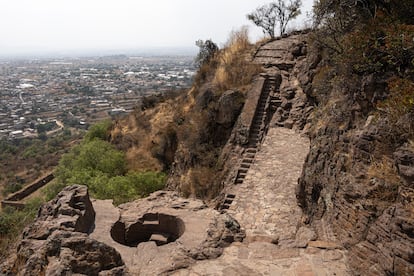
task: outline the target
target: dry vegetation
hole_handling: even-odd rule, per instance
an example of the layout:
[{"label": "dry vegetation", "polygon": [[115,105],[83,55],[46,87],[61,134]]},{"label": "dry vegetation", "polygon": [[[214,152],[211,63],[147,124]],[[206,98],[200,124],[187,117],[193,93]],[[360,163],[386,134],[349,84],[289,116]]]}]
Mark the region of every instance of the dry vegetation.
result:
[{"label": "dry vegetation", "polygon": [[126,151],[129,169],[137,171],[160,170],[170,173],[170,184],[187,196],[193,195],[203,198],[210,198],[217,194],[219,189],[220,177],[218,172],[222,169],[218,161],[222,148],[225,144],[232,130],[232,125],[221,126],[217,124],[216,119],[219,108],[218,102],[225,91],[230,90],[236,91],[237,98],[234,104],[239,107],[239,113],[244,101],[244,97],[253,79],[261,70],[259,66],[252,63],[250,55],[254,46],[249,43],[247,29],[243,28],[239,31],[231,33],[230,37],[224,48],[206,59],[200,66],[192,88],[188,92],[181,91],[170,98],[160,97],[156,99],[146,100],[144,106],[126,118],[116,122],[111,134],[111,140],[118,148]]},{"label": "dry vegetation", "polygon": [[367,172],[368,180],[373,187],[370,192],[369,198],[377,199],[378,200],[391,202],[395,201],[398,194],[398,187],[403,183],[400,177],[392,159],[384,156],[379,160],[373,160]]},{"label": "dry vegetation", "polygon": [[[318,0],[315,4],[315,16],[318,26],[311,36],[311,43],[321,55],[321,61],[312,81],[312,96],[318,105],[313,114],[315,121],[310,133],[316,137],[328,129],[341,132],[342,136],[354,137],[354,145],[362,142],[358,152],[366,151],[364,156],[354,155],[353,149],[348,152],[353,163],[362,164],[355,170],[351,167],[346,169],[365,176],[358,180],[367,185],[367,198],[380,202],[385,207],[396,200],[399,186],[407,184],[400,178],[393,155],[401,147],[414,151],[414,82],[414,18],[413,1],[379,1],[373,0],[359,1],[355,3],[368,3],[369,6],[354,5],[349,2],[333,0],[332,1]],[[356,137],[357,133],[363,133],[367,138]],[[371,120],[367,120],[371,114]]]},{"label": "dry vegetation", "polygon": [[242,89],[246,86],[250,85],[254,76],[261,72],[260,66],[251,62],[250,50],[253,48],[248,39],[248,33],[247,28],[241,28],[241,30],[232,32],[224,48],[217,57],[218,61],[217,68],[214,75],[213,84],[216,85],[219,90],[224,91],[228,89],[232,89],[236,87]]}]

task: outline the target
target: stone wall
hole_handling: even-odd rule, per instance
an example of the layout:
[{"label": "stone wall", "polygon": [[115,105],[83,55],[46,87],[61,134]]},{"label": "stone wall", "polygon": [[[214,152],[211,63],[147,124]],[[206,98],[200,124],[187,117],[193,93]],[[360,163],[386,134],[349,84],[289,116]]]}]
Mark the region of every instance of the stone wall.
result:
[{"label": "stone wall", "polygon": [[54,179],[54,177],[53,173],[52,173],[36,181],[35,182],[24,187],[20,190],[8,196],[6,199],[2,200],[1,204],[3,208],[7,206],[15,207],[16,208],[20,209],[24,208],[25,204],[23,202],[19,202],[23,199],[39,189]]}]

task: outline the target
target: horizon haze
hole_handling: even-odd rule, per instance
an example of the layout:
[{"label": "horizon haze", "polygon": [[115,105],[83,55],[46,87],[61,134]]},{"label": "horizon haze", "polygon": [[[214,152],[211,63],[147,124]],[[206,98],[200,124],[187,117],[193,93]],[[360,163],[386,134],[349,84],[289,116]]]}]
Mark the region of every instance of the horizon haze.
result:
[{"label": "horizon haze", "polygon": [[[49,55],[66,56],[97,54],[138,53],[151,51],[159,49],[166,54],[171,54],[187,52],[194,55],[197,51],[195,41],[199,39],[211,39],[220,45],[225,43],[230,32],[244,26],[249,26],[251,39],[254,41],[263,37],[262,31],[247,20],[246,15],[257,7],[271,1],[257,0],[229,0],[223,1],[215,0],[205,1],[183,0],[146,0],[138,1],[130,0],[114,1],[90,0],[86,1],[78,0],[64,0],[60,1],[48,0],[16,0],[16,1],[0,1],[0,24],[4,27],[0,28],[0,57],[43,56]],[[303,0],[302,15],[291,26],[297,28],[304,24],[306,12],[312,9],[313,0]]]}]

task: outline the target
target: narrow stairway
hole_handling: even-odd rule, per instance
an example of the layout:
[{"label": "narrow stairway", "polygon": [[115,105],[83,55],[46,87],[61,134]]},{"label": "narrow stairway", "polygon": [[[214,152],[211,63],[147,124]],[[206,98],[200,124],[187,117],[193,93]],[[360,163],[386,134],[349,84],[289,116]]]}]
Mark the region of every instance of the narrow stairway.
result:
[{"label": "narrow stairway", "polygon": [[276,82],[275,78],[267,77],[262,90],[262,92],[258,102],[251,126],[249,136],[249,142],[247,147],[244,152],[242,160],[237,173],[237,176],[234,183],[237,184],[241,184],[246,176],[247,172],[254,160],[256,154],[263,139],[266,134],[268,127],[269,122],[272,114],[267,114],[269,113],[268,106],[272,97],[269,97],[273,94],[276,89]]},{"label": "narrow stairway", "polygon": [[[265,80],[252,122],[250,129],[248,144],[244,151],[241,162],[238,169],[234,184],[242,184],[247,174],[249,169],[253,162],[260,145],[268,129],[268,125],[275,109],[271,108],[275,97],[273,96],[277,88],[276,85],[276,78],[268,76]],[[233,194],[226,194],[223,202],[219,208],[219,210],[228,210],[235,197]]]}]

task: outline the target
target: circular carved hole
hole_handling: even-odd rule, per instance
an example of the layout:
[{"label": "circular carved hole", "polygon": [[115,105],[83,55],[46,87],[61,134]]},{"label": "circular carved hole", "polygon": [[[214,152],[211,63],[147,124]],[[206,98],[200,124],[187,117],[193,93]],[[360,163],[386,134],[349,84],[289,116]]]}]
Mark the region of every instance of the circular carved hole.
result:
[{"label": "circular carved hole", "polygon": [[170,215],[155,213],[147,213],[135,223],[126,228],[124,223],[119,221],[114,224],[111,229],[111,236],[113,240],[121,244],[132,247],[136,247],[139,243],[143,242],[154,241],[159,246],[172,242],[179,238],[185,232],[185,226],[183,221],[179,218]]}]

